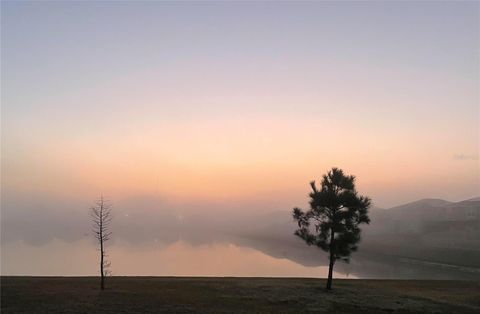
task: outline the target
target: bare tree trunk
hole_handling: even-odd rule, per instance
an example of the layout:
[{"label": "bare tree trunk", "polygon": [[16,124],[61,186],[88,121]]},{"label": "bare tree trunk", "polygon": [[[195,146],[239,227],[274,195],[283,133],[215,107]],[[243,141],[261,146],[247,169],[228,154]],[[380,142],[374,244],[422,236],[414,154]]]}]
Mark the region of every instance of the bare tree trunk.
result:
[{"label": "bare tree trunk", "polygon": [[327,290],[331,290],[332,288],[333,272],[334,262],[335,261],[334,248],[335,243],[334,242],[334,232],[335,231],[331,230],[330,248],[329,257],[329,269],[327,283],[326,288]]},{"label": "bare tree trunk", "polygon": [[93,223],[93,232],[95,237],[98,241],[100,248],[100,275],[101,279],[100,284],[100,289],[103,290],[105,289],[105,282],[109,267],[110,263],[106,261],[105,244],[110,238],[112,232],[108,229],[112,218],[111,213],[111,207],[104,199],[102,195],[98,201],[97,200],[96,206],[92,207],[92,214],[91,212]]}]

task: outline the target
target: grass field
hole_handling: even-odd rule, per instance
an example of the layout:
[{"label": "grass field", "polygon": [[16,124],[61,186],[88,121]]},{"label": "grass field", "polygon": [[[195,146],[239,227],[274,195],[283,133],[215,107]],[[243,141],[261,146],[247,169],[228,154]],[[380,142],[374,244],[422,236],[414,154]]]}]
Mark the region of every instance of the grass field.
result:
[{"label": "grass field", "polygon": [[390,280],[334,280],[334,291],[328,292],[324,290],[325,281],[320,279],[286,278],[224,278],[152,277],[108,277],[107,288],[104,292],[98,289],[98,279],[90,277],[1,277],[1,313],[8,313],[189,313],[193,312],[208,313],[242,312],[247,313],[290,313],[309,312],[334,313],[480,313],[480,281],[412,281]]}]

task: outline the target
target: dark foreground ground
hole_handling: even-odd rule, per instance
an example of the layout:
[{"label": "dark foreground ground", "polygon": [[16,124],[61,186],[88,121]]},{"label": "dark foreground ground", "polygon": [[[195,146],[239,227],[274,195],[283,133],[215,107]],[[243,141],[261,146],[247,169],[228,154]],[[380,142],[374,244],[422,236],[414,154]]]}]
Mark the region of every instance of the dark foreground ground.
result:
[{"label": "dark foreground ground", "polygon": [[412,281],[390,280],[334,280],[334,291],[328,292],[324,290],[325,281],[320,279],[280,278],[199,278],[173,277],[116,277],[108,278],[108,288],[104,291],[98,291],[98,278],[86,277],[1,277],[1,313],[8,313],[185,313],[197,312],[204,313],[223,313],[228,312],[243,313],[299,313],[303,312],[350,313],[480,313],[480,281]]}]

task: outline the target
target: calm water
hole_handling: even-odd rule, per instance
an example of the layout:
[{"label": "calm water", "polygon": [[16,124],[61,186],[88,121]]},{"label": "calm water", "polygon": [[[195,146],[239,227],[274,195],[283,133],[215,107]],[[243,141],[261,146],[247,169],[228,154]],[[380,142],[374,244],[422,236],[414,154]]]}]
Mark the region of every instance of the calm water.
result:
[{"label": "calm water", "polygon": [[[194,244],[181,239],[168,244],[156,242],[143,246],[117,242],[109,246],[107,253],[112,263],[112,275],[165,276],[217,276],[306,277],[323,278],[327,276],[328,271],[326,255],[315,248],[305,246],[289,247],[280,243],[275,245],[262,243],[262,241],[229,241]],[[1,268],[2,275],[12,275],[81,276],[96,275],[98,271],[98,252],[93,242],[87,239],[69,242],[54,240],[42,245],[34,245],[18,242],[13,242],[2,245]],[[360,251],[355,254],[350,264],[336,262],[334,277],[339,278],[423,279],[480,279],[480,268],[471,269],[390,256],[371,256]]]},{"label": "calm water", "polygon": [[[133,248],[119,244],[110,246],[107,252],[112,263],[112,270],[114,275],[193,276],[264,276],[325,277],[329,269],[325,266],[307,267],[285,258],[275,258],[254,249],[231,244],[214,244],[193,246],[181,240],[169,245],[159,245],[155,247]],[[93,244],[86,240],[69,243],[56,240],[44,245],[36,246],[16,243],[14,251],[7,245],[3,247],[2,266],[2,274],[7,275],[19,274],[40,275],[95,275],[97,271],[98,252]],[[336,277],[346,278],[345,274],[335,273]],[[356,278],[350,274],[348,278]]]}]

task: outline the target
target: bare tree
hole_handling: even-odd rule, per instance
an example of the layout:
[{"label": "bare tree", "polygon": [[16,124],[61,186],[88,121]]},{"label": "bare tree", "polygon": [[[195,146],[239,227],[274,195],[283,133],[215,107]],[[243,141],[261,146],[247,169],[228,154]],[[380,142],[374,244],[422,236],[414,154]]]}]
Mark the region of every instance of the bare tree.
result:
[{"label": "bare tree", "polygon": [[110,230],[110,223],[112,219],[111,210],[111,206],[104,198],[102,194],[98,200],[97,199],[95,206],[91,207],[91,212],[93,232],[95,238],[98,242],[100,249],[100,264],[101,286],[101,290],[104,290],[105,286],[105,278],[110,272],[109,268],[111,264],[106,258],[107,256],[105,250],[105,244],[110,238],[112,233]]}]

